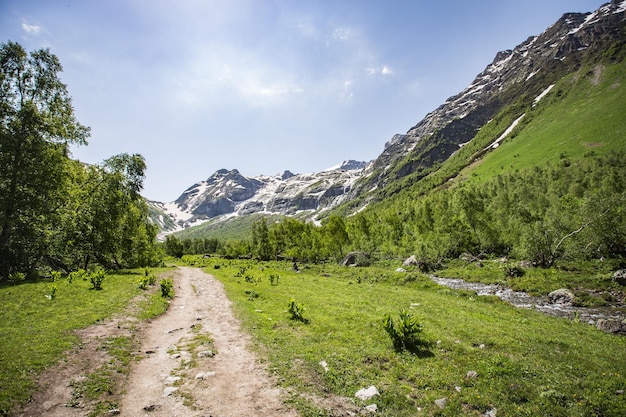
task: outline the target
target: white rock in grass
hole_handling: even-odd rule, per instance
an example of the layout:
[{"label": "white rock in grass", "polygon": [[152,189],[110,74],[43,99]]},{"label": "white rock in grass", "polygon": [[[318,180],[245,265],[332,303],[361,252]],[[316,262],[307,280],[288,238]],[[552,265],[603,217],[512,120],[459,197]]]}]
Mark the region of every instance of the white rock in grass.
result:
[{"label": "white rock in grass", "polygon": [[364,401],[366,401],[380,394],[376,387],[374,386],[369,386],[371,387],[360,389],[360,390],[356,392],[355,397]]},{"label": "white rock in grass", "polygon": [[163,393],[163,397],[168,397],[177,392],[179,388],[177,387],[168,387],[164,389]]},{"label": "white rock in grass", "polygon": [[446,397],[435,400],[434,402],[440,409],[444,409],[447,404],[448,400],[449,399],[445,398]]}]

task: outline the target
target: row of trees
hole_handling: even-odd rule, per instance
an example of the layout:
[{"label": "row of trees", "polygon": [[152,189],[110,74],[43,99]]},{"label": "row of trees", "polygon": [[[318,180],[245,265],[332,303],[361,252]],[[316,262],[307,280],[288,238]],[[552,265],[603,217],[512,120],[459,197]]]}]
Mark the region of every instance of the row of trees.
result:
[{"label": "row of trees", "polygon": [[286,258],[313,261],[332,259],[339,260],[349,251],[362,251],[384,257],[417,255],[424,267],[436,267],[444,258],[456,257],[463,253],[505,255],[530,260],[539,266],[550,267],[560,258],[626,258],[626,163],[623,153],[570,161],[564,154],[558,162],[547,166],[503,174],[482,183],[466,183],[418,197],[406,192],[348,218],[331,216],[319,226],[289,218],[270,224],[263,217],[254,223],[250,240],[237,242],[214,242],[211,250],[193,251],[199,245],[190,241],[179,242],[182,253],[216,253],[227,256],[251,256],[261,259]]},{"label": "row of trees", "polygon": [[98,166],[80,163],[70,157],[70,145],[86,145],[90,130],[76,120],[71,100],[66,87],[59,78],[62,67],[57,57],[45,49],[28,53],[17,43],[9,42],[0,46],[0,176],[0,280],[5,280],[18,272],[33,276],[43,266],[68,271],[79,268],[86,268],[91,261],[96,261],[106,267],[139,266],[157,262],[158,256],[154,243],[157,229],[147,222],[147,206],[139,194],[142,187],[146,165],[142,155],[118,155],[108,159]]}]

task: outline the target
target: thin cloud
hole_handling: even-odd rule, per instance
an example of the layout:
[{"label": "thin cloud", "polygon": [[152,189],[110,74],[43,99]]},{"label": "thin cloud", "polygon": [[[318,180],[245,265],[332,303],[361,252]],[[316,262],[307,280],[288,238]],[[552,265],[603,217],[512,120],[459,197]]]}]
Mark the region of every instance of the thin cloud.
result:
[{"label": "thin cloud", "polygon": [[41,31],[41,27],[38,25],[29,24],[26,20],[23,20],[21,26],[24,31],[25,32],[30,35],[38,35]]}]

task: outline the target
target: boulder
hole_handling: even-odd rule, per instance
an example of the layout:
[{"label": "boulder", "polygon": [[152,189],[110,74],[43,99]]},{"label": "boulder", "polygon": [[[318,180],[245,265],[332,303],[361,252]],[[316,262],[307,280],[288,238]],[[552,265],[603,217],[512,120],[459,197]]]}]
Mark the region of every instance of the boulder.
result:
[{"label": "boulder", "polygon": [[366,401],[374,397],[375,396],[379,395],[379,392],[375,386],[369,386],[371,387],[361,389],[355,393],[355,397],[361,400]]},{"label": "boulder", "polygon": [[626,335],[626,323],[615,320],[607,319],[599,319],[596,324],[596,326],[598,329],[608,333],[610,333],[622,335]]},{"label": "boulder", "polygon": [[403,262],[403,266],[415,266],[419,263],[415,255],[412,255]]},{"label": "boulder", "polygon": [[622,269],[615,272],[612,278],[614,282],[618,283],[619,285],[626,286],[626,269]]},{"label": "boulder", "polygon": [[571,291],[567,289],[558,289],[553,291],[548,294],[548,299],[551,304],[571,305],[575,297]]},{"label": "boulder", "polygon": [[370,266],[370,259],[368,254],[363,252],[349,252],[344,258],[341,263],[342,266],[352,266],[356,267],[365,266]]}]

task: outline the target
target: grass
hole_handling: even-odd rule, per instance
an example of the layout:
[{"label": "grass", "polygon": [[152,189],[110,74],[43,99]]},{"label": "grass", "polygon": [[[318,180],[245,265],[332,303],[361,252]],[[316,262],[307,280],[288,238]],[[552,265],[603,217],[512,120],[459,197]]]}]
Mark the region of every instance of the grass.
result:
[{"label": "grass", "polygon": [[[343,268],[333,265],[304,265],[299,273],[292,271],[289,263],[219,260],[203,260],[208,271],[222,281],[244,326],[257,339],[259,351],[292,394],[292,400],[304,416],[334,415],[301,395],[323,397],[331,395],[352,398],[359,406],[366,405],[353,397],[357,390],[374,384],[382,394],[371,401],[377,403],[380,416],[436,415],[440,416],[479,415],[496,408],[498,415],[521,416],[549,415],[554,416],[620,416],[626,413],[626,398],[618,393],[626,388],[624,373],[626,338],[605,334],[588,325],[551,317],[529,310],[516,309],[492,297],[482,297],[437,286],[426,277],[414,272],[402,273],[394,272],[396,265],[384,264],[366,268]],[[400,309],[407,309],[423,327],[421,335],[430,347],[415,354],[396,351],[382,324],[385,313],[396,317]],[[306,322],[293,319],[287,309],[291,299],[303,306]],[[442,410],[433,403],[440,398],[448,398],[447,406]],[[271,274],[281,276],[278,285],[271,285]],[[469,371],[476,371],[476,378],[467,377]],[[326,361],[327,371],[319,364]],[[251,291],[259,296],[250,297]]]},{"label": "grass", "polygon": [[[142,293],[138,286],[143,271],[128,271],[120,274],[107,275],[102,284],[102,290],[93,290],[90,281],[81,279],[70,283],[66,278],[55,281],[24,282],[16,285],[3,285],[0,289],[0,303],[3,307],[3,313],[0,317],[0,362],[0,415],[11,415],[13,409],[28,399],[35,389],[37,377],[41,371],[59,361],[79,341],[73,331],[96,323],[124,310],[132,299]],[[114,358],[114,363],[126,364],[130,346],[129,340],[107,340],[102,347]],[[153,317],[165,311],[167,304],[154,296],[142,303],[139,315],[143,318]],[[89,377],[91,386],[99,379],[100,390],[105,392],[111,370],[101,369]],[[49,299],[53,285],[56,289],[54,297]],[[85,392],[90,389],[83,387]]]}]

